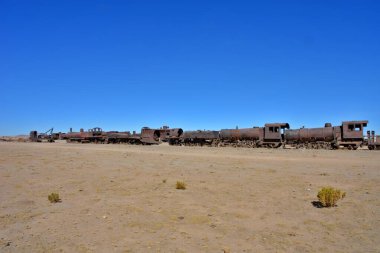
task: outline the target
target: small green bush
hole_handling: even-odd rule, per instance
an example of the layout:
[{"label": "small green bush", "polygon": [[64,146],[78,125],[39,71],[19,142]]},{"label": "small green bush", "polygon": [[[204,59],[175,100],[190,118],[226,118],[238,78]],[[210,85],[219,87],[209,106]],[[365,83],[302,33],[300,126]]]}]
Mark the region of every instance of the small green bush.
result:
[{"label": "small green bush", "polygon": [[185,182],[181,181],[177,181],[176,185],[176,189],[186,190],[184,189],[186,189],[186,185]]},{"label": "small green bush", "polygon": [[58,193],[50,193],[52,194],[48,195],[48,200],[52,203],[56,203],[61,201],[61,200]]},{"label": "small green bush", "polygon": [[336,206],[336,204],[339,199],[343,199],[346,195],[346,193],[338,189],[335,189],[331,187],[324,187],[319,191],[317,196],[320,202],[323,207],[331,207]]}]

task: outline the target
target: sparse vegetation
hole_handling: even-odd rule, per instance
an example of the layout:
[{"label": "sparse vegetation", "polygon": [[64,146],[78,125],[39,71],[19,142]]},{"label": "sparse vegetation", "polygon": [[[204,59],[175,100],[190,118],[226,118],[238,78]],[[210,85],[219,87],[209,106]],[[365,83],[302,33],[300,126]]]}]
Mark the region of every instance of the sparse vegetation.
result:
[{"label": "sparse vegetation", "polygon": [[50,193],[52,194],[48,195],[48,200],[52,203],[62,202],[61,201],[61,200],[58,193]]},{"label": "sparse vegetation", "polygon": [[324,187],[319,191],[317,196],[320,202],[323,207],[331,207],[336,206],[336,204],[339,199],[343,199],[346,195],[346,193],[338,189],[337,189],[330,187]]},{"label": "sparse vegetation", "polygon": [[186,189],[186,185],[185,182],[181,181],[177,181],[176,185],[176,189],[186,190],[184,189]]},{"label": "sparse vegetation", "polygon": [[163,179],[162,182],[165,183],[166,183],[167,179]]}]

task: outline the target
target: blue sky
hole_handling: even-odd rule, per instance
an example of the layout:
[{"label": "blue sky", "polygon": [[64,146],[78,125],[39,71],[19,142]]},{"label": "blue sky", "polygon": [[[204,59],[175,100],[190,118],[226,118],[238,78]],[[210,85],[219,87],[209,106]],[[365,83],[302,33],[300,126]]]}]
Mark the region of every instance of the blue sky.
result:
[{"label": "blue sky", "polygon": [[1,110],[0,135],[27,133],[31,130],[45,131],[53,126],[56,131],[67,131],[71,126],[75,130],[97,126],[107,130],[138,130],[143,126],[157,127],[165,125],[187,129],[213,129],[260,126],[267,122],[289,122],[292,128],[322,126],[326,121],[337,125],[344,120],[369,119],[369,129],[380,131],[380,1],[372,1],[156,1],[9,1],[0,1],[0,106]]}]

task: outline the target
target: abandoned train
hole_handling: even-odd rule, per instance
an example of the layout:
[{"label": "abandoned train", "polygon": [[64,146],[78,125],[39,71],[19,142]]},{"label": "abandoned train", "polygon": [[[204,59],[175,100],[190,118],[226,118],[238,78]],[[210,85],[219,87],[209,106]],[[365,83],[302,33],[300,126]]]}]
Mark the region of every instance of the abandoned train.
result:
[{"label": "abandoned train", "polygon": [[363,135],[363,130],[367,125],[369,121],[364,120],[360,121],[345,121],[340,125],[332,127],[331,123],[326,123],[324,127],[316,128],[310,128],[290,129],[289,123],[267,123],[262,127],[258,127],[237,129],[222,129],[218,131],[203,130],[191,131],[184,131],[180,128],[170,128],[166,126],[158,129],[152,129],[147,127],[143,127],[140,133],[125,131],[127,132],[109,131],[108,133],[97,127],[84,132],[83,128],[78,132],[72,131],[54,136],[57,138],[67,140],[67,142],[92,143],[122,143],[148,145],[157,144],[163,142],[167,142],[171,145],[200,146],[210,146],[221,147],[225,146],[240,147],[260,147],[275,148],[288,146],[297,148],[330,149],[346,148],[355,150],[365,144],[370,149],[380,149],[380,137],[376,136],[374,132],[368,131],[365,139]]}]

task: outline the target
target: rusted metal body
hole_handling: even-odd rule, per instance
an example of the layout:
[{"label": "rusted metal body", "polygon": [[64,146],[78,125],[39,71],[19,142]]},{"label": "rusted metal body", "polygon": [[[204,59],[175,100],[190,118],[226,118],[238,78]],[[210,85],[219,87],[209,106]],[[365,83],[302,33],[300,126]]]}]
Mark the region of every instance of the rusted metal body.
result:
[{"label": "rusted metal body", "polygon": [[158,144],[162,142],[178,142],[184,131],[180,128],[169,128],[168,126],[164,126],[159,129],[152,129],[147,127],[143,127],[141,130],[141,140],[142,144]]},{"label": "rusted metal body", "polygon": [[375,135],[375,131],[367,131],[367,135],[368,147],[369,150],[380,150],[380,137],[379,135]]},{"label": "rusted metal body", "polygon": [[224,129],[220,130],[219,137],[220,135],[220,141],[217,146],[221,146],[244,147],[255,147],[259,146],[259,143],[263,141],[264,137],[264,128],[256,127],[252,127],[254,128],[231,129]]},{"label": "rusted metal body", "polygon": [[160,143],[160,139],[161,133],[159,129],[151,129],[147,127],[143,127],[141,130],[141,140],[142,144],[150,145],[153,144],[158,144]]},{"label": "rusted metal body", "polygon": [[298,148],[316,148],[335,149],[340,147],[344,147],[350,149],[356,149],[360,146],[362,146],[364,141],[363,134],[363,128],[367,126],[368,121],[344,121],[341,126],[336,126],[332,127],[330,123],[326,123],[324,128],[311,128],[291,129],[285,131],[285,142]]},{"label": "rusted metal body", "polygon": [[67,140],[67,142],[89,143],[105,143],[106,137],[106,135],[101,128],[97,127],[90,129],[87,131],[82,130],[84,129],[80,129],[80,132],[71,132],[64,134],[61,135],[61,138]]},{"label": "rusted metal body", "polygon": [[211,146],[215,146],[218,144],[219,136],[219,131],[203,130],[198,130],[196,131],[187,131],[183,132],[182,138],[182,143],[183,145],[192,146],[201,146],[206,145]]},{"label": "rusted metal body", "polygon": [[170,129],[169,127],[164,127],[159,130],[160,132],[160,140],[165,142],[171,140],[169,139],[173,139],[180,138],[182,136],[183,132],[184,131],[180,128],[174,128]]},{"label": "rusted metal body", "polygon": [[220,138],[224,140],[258,140],[263,139],[263,133],[262,128],[256,127],[252,128],[232,129],[222,129],[220,132]]},{"label": "rusted metal body", "polygon": [[178,145],[180,142],[184,132],[183,131],[181,128],[175,128],[171,129],[166,129],[160,130],[160,139],[164,142],[169,142],[170,145]]},{"label": "rusted metal body", "polygon": [[114,131],[110,131],[105,133],[105,143],[109,144],[110,143],[122,143],[137,144],[141,144],[140,135],[135,133],[132,134],[128,131],[122,132]]},{"label": "rusted metal body", "polygon": [[289,143],[294,142],[308,142],[321,141],[325,141],[330,142],[334,140],[334,131],[333,127],[326,127],[322,128],[309,128],[293,129],[285,131],[285,138]]},{"label": "rusted metal body", "polygon": [[367,126],[368,122],[369,121],[346,121],[342,123],[342,130],[343,132],[342,139],[346,141],[355,141],[362,140],[363,138],[363,128]]},{"label": "rusted metal body", "polygon": [[273,147],[275,148],[281,146],[283,142],[283,130],[289,128],[289,123],[267,123],[264,127],[260,127],[237,129],[222,129],[220,132],[220,146],[246,147],[259,147],[263,146],[268,147]]}]

